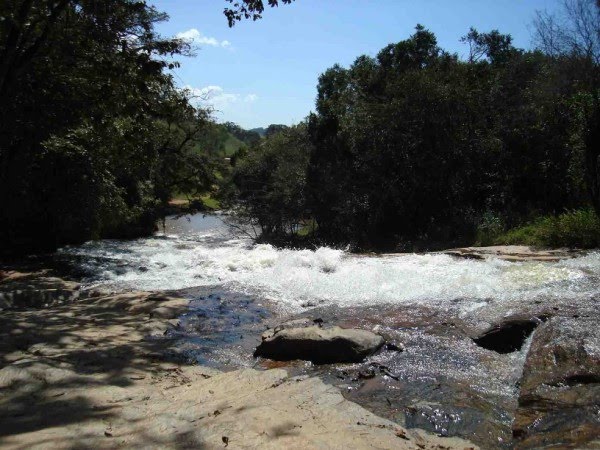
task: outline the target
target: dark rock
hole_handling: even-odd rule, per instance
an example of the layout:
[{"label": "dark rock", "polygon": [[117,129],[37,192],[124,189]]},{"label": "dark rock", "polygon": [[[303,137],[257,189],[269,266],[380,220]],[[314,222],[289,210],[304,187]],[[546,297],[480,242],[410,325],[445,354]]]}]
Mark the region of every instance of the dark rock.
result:
[{"label": "dark rock", "polygon": [[365,370],[359,372],[357,376],[357,379],[371,379],[375,377],[376,373],[373,367],[370,367]]},{"label": "dark rock", "polygon": [[600,419],[598,415],[600,400],[600,337],[597,319],[554,318],[538,329],[535,334],[525,362],[518,403],[518,407],[513,425],[513,435],[517,441],[517,448],[535,448],[560,446],[562,448],[596,448],[592,442],[600,440]]},{"label": "dark rock", "polygon": [[276,360],[285,361],[298,359],[311,361],[317,364],[323,364],[347,362],[359,362],[379,349],[384,343],[384,339],[380,336],[369,331],[357,329],[345,329],[335,326],[323,328],[321,324],[315,325],[309,319],[301,319],[280,325],[263,333],[261,344],[257,348],[253,355]]},{"label": "dark rock", "polygon": [[404,345],[400,343],[388,342],[387,341],[384,348],[389,351],[399,352],[403,352],[405,349]]},{"label": "dark rock", "polygon": [[527,339],[542,321],[538,318],[532,319],[508,319],[486,331],[477,337],[473,338],[474,343],[483,348],[497,352],[502,354],[509,353],[520,350]]}]

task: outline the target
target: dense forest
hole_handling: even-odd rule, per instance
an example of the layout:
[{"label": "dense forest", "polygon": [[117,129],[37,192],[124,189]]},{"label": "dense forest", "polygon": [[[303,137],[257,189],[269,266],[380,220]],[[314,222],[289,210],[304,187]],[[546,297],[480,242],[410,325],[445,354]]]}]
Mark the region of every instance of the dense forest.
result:
[{"label": "dense forest", "polygon": [[[224,148],[223,136],[229,137],[227,128],[214,123],[207,109],[194,107],[190,94],[176,87],[171,71],[179,66],[176,56],[193,56],[191,45],[181,39],[163,38],[155,30],[155,25],[169,18],[144,1],[128,0],[7,0],[0,2],[0,195],[0,254],[17,254],[54,249],[64,244],[105,237],[131,237],[152,232],[169,199],[176,193],[196,194],[211,189],[223,164],[223,153],[238,151],[239,147]],[[264,9],[261,1],[251,1],[224,9],[231,26],[241,14],[258,14]]]},{"label": "dense forest", "polygon": [[62,244],[102,237],[126,237],[151,232],[164,204],[174,191],[210,184],[215,175],[211,155],[193,152],[195,142],[205,131],[209,121],[207,112],[194,108],[165,71],[177,65],[173,56],[189,54],[190,48],[184,41],[161,38],[154,30],[154,24],[166,19],[166,15],[140,1],[14,1],[2,2],[0,8],[0,93],[2,107],[0,111],[0,237],[3,253],[50,250]]},{"label": "dense forest", "polygon": [[386,46],[374,57],[360,55],[348,69],[335,64],[318,78],[316,109],[301,125],[269,137],[234,168],[229,198],[238,216],[257,226],[263,239],[275,242],[299,242],[302,237],[330,244],[350,244],[359,249],[411,249],[470,243],[490,244],[499,233],[533,221],[549,229],[551,245],[599,246],[600,180],[600,67],[600,6],[591,0],[567,0],[562,20],[541,12],[534,21],[536,50],[514,48],[511,37],[496,30],[484,33],[471,28],[462,39],[469,53],[465,60],[438,47],[435,35],[420,24],[408,39]]},{"label": "dense forest", "polygon": [[[552,229],[576,226],[573,239],[559,242],[568,245],[599,246],[600,179],[599,18],[600,4],[594,0],[565,0],[562,16],[540,13],[533,22],[535,49],[516,49],[509,34],[471,30],[462,38],[469,55],[464,59],[439,47],[434,34],[419,24],[411,37],[383,48],[375,57],[360,55],[350,67],[332,66],[318,78],[316,109],[298,126],[275,125],[248,131],[232,123],[216,124],[208,108],[198,107],[189,93],[177,87],[172,74],[179,65],[178,57],[194,56],[189,42],[160,36],[154,26],[169,17],[141,0],[7,0],[0,4],[0,238],[2,255],[44,251],[90,239],[133,237],[151,233],[174,196],[196,197],[219,189],[222,202],[240,220],[255,226],[263,240],[285,243],[318,242],[367,249],[394,249],[492,241],[503,232],[533,222]],[[224,13],[230,26],[243,19],[259,19],[266,7],[292,1],[226,0]]]}]

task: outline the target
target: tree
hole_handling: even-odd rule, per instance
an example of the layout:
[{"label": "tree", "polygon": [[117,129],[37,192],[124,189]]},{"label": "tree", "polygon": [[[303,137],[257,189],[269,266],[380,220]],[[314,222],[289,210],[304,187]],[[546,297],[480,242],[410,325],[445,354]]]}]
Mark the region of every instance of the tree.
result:
[{"label": "tree", "polygon": [[600,2],[593,0],[563,0],[562,9],[557,15],[546,12],[538,12],[534,21],[534,40],[540,50],[555,58],[565,69],[563,77],[573,81],[562,84],[574,87],[570,91],[575,135],[579,137],[583,151],[584,170],[587,189],[596,213],[600,216]]},{"label": "tree", "polygon": [[0,86],[3,107],[0,111],[0,238],[3,243],[2,251],[17,252],[51,250],[57,246],[99,237],[132,236],[151,232],[164,205],[172,193],[184,189],[200,189],[211,184],[213,164],[206,155],[195,152],[195,143],[209,122],[206,112],[193,108],[185,94],[178,90],[166,69],[174,67],[173,56],[187,54],[189,47],[181,40],[160,38],[153,26],[167,17],[140,0],[89,0],[47,1],[11,0],[0,4]]},{"label": "tree", "polygon": [[[589,72],[571,70],[565,60],[536,51],[526,51],[512,47],[512,38],[495,30],[483,34],[472,28],[462,41],[470,46],[470,56],[466,62],[440,48],[434,34],[418,24],[412,37],[384,47],[375,57],[360,55],[348,69],[335,64],[318,78],[316,112],[309,116],[306,126],[274,134],[244,156],[234,172],[237,204],[243,218],[260,225],[263,239],[280,240],[282,235],[292,235],[299,224],[316,221],[316,240],[333,244],[347,244],[360,249],[423,249],[473,242],[478,229],[512,227],[540,215],[556,215],[566,210],[590,205],[582,191],[582,177],[593,192],[600,191],[600,184],[590,181],[600,170],[588,161],[598,137],[592,98],[581,86],[588,86]],[[576,169],[587,162],[588,169],[586,178]],[[305,137],[292,141],[291,134],[306,133]],[[569,61],[582,62],[581,58],[569,57]],[[309,160],[297,156],[309,154]]]},{"label": "tree", "polygon": [[258,226],[263,239],[276,240],[284,240],[296,234],[303,222],[308,217],[305,194],[306,184],[306,170],[312,149],[308,137],[305,123],[283,130],[266,138],[243,158],[236,166],[232,175],[228,202],[234,206],[234,213],[238,220]]},{"label": "tree", "polygon": [[593,61],[596,65],[600,64],[600,3],[596,0],[563,0],[561,11],[554,14],[544,11],[538,11],[534,20],[534,41],[539,48],[549,55],[557,57],[567,55],[581,57]]},{"label": "tree", "polygon": [[477,56],[465,62],[439,48],[434,34],[418,25],[414,34],[406,40],[386,46],[375,58],[360,55],[349,69],[334,65],[319,78],[316,113],[310,117],[308,131],[314,148],[308,170],[307,188],[308,204],[317,222],[320,236],[329,241],[342,240],[363,248],[391,248],[399,242],[424,241],[430,244],[436,240],[449,245],[470,241],[479,222],[489,215],[500,215],[502,223],[515,224],[535,214],[560,212],[563,208],[581,205],[573,183],[555,183],[568,178],[571,162],[569,125],[565,118],[565,101],[553,87],[556,70],[551,59],[539,53],[521,51],[512,47],[510,37],[495,31],[482,34],[473,29],[468,37]]},{"label": "tree", "polygon": [[246,130],[242,128],[238,125],[234,123],[230,122],[226,122],[224,125],[228,132],[241,141],[247,145],[250,146],[256,145],[261,140],[261,136],[256,131]]},{"label": "tree", "polygon": [[484,57],[494,64],[501,63],[505,63],[517,51],[512,45],[512,36],[502,34],[497,30],[493,30],[488,33],[479,33],[476,29],[471,27],[469,33],[465,36],[461,38],[461,42],[469,44],[469,62],[473,63],[479,61]]},{"label": "tree", "polygon": [[120,41],[115,44],[123,45],[123,49],[141,54],[155,52],[159,55],[181,53],[187,44],[178,40],[160,39],[153,29],[153,24],[164,20],[168,17],[142,1],[124,0],[7,0],[0,7],[0,99],[4,99],[7,91],[19,76],[51,42],[56,36],[57,28],[68,27],[67,18],[75,12],[97,20],[95,33],[107,32],[116,33],[112,36]]},{"label": "tree", "polygon": [[[231,4],[232,4],[232,8],[225,8],[224,13],[228,21],[230,27],[234,27],[235,23],[244,19],[251,19],[255,21],[261,18],[265,8],[265,2],[262,0],[225,0]],[[271,7],[277,7],[281,1],[282,4],[290,4],[293,0],[267,0],[266,4]]]},{"label": "tree", "polygon": [[289,128],[288,126],[281,124],[270,124],[265,131],[265,135],[266,137],[270,137],[285,130]]}]

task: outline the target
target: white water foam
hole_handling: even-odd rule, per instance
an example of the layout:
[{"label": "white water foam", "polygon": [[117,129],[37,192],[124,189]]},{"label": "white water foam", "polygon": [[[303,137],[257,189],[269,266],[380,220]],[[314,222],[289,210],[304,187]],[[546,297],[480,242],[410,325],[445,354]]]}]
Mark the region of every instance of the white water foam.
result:
[{"label": "white water foam", "polygon": [[199,286],[223,285],[239,291],[269,299],[288,311],[298,311],[305,302],[346,306],[367,306],[381,304],[424,304],[444,308],[457,299],[467,299],[459,304],[463,314],[470,313],[489,303],[503,303],[505,311],[514,303],[543,296],[547,298],[586,298],[600,293],[597,278],[600,273],[600,252],[557,263],[528,262],[511,263],[492,258],[482,261],[455,258],[441,254],[419,254],[372,256],[356,256],[343,251],[325,247],[314,250],[277,249],[267,244],[253,245],[249,240],[227,237],[222,225],[199,231],[165,235],[131,241],[101,241],[63,249],[61,254],[76,258],[93,274],[94,283],[121,289],[173,290]]}]

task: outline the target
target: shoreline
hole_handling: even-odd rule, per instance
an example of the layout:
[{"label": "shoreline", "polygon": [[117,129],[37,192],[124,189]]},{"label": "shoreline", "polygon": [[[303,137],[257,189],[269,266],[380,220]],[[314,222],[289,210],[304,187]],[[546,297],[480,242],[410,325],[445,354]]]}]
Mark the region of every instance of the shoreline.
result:
[{"label": "shoreline", "polygon": [[[322,446],[354,448],[478,448],[459,438],[442,438],[417,429],[408,430],[344,399],[339,390],[315,377],[291,377],[282,369],[261,370],[241,369],[225,373],[206,367],[186,363],[166,334],[179,324],[178,318],[188,309],[188,300],[158,293],[140,292],[109,294],[98,292],[66,299],[67,291],[79,291],[76,284],[53,277],[53,294],[63,282],[64,292],[48,307],[9,309],[2,311],[0,338],[0,392],[0,448],[13,449],[36,448],[195,448],[314,448]],[[33,286],[44,281],[44,274],[5,272],[2,282],[22,280]]]}]

